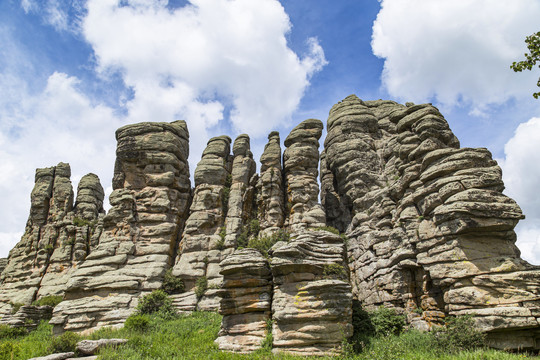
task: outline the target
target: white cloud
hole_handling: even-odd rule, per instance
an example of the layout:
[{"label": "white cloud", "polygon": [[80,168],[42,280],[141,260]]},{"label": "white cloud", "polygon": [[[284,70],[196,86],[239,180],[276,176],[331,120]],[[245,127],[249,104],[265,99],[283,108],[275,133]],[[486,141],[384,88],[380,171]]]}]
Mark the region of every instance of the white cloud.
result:
[{"label": "white cloud", "polygon": [[21,0],[21,6],[26,13],[33,13],[39,15],[45,23],[54,27],[58,31],[76,30],[76,24],[77,22],[75,18],[70,18],[69,14],[67,10],[70,6],[79,10],[80,6],[79,2],[83,0],[73,0],[68,2],[67,0],[47,0],[43,1],[31,0]]},{"label": "white cloud", "polygon": [[533,0],[499,1],[495,0],[382,0],[381,9],[373,26],[372,47],[374,54],[385,59],[382,80],[390,95],[404,100],[425,101],[434,98],[440,103],[451,106],[464,103],[472,106],[471,115],[483,115],[489,104],[504,102],[512,97],[530,96],[535,89],[538,74],[528,72],[514,73],[509,67],[513,61],[521,60],[526,49],[524,42],[525,36],[537,31],[540,14],[540,2]]},{"label": "white cloud", "polygon": [[518,237],[517,243],[522,251],[522,258],[536,264],[540,264],[540,199],[537,195],[539,187],[540,171],[540,118],[532,118],[528,122],[520,124],[516,130],[514,136],[505,144],[505,159],[499,162],[503,170],[503,177],[506,187],[505,193],[517,201],[526,216],[525,220],[521,221],[516,230]]},{"label": "white cloud", "polygon": [[133,88],[134,97],[128,104],[130,121],[168,121],[178,118],[186,118],[192,138],[200,139],[192,147],[192,154],[198,157],[207,141],[206,129],[214,129],[226,115],[227,107],[230,111],[229,118],[235,131],[247,132],[253,137],[264,135],[270,130],[284,124],[298,105],[309,82],[309,78],[326,64],[323,51],[315,39],[308,39],[309,53],[301,59],[287,46],[286,35],[291,29],[290,21],[281,4],[274,0],[193,0],[186,6],[173,10],[166,8],[167,1],[129,0],[119,5],[118,1],[104,0],[90,0],[87,5],[87,14],[82,25],[84,35],[94,49],[100,71],[105,74],[110,71],[120,71],[127,85]]}]

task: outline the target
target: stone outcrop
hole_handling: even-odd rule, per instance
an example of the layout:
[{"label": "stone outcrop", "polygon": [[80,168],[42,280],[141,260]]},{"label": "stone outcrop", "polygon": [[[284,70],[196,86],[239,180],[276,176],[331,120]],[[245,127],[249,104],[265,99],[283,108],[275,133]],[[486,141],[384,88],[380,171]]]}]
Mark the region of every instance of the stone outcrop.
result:
[{"label": "stone outcrop", "polygon": [[0,320],[0,325],[7,325],[16,328],[25,328],[29,331],[33,330],[37,328],[41,320],[49,320],[52,316],[53,307],[49,306],[41,306],[25,305],[21,306],[15,314],[10,314],[3,316]]},{"label": "stone outcrop", "polygon": [[261,232],[261,236],[270,235],[276,232],[283,227],[285,216],[284,201],[283,178],[281,160],[282,155],[281,150],[279,133],[274,131],[268,135],[268,142],[265,147],[260,159],[261,166],[259,178],[257,184],[257,202],[258,216]]},{"label": "stone outcrop", "polygon": [[179,248],[177,261],[173,270],[173,275],[181,278],[184,282],[186,290],[193,293],[175,296],[175,303],[180,311],[194,311],[197,307],[202,310],[216,310],[220,301],[216,295],[217,289],[208,289],[201,300],[193,295],[198,282],[207,282],[207,286],[219,288],[222,278],[219,272],[219,263],[223,256],[233,251],[232,247],[228,252],[220,248],[225,246],[224,241],[219,233],[223,230],[227,206],[227,195],[230,191],[231,165],[230,149],[231,139],[227,136],[220,136],[209,140],[195,171],[195,187],[193,201]]},{"label": "stone outcrop", "polygon": [[[82,332],[106,326],[120,326],[132,312],[139,296],[160,287],[164,274],[173,262],[179,235],[183,228],[191,198],[188,162],[188,132],[184,120],[171,123],[143,123],[125,126],[117,130],[116,137],[118,142],[112,194],[109,199],[112,207],[103,220],[103,232],[85,260],[72,274],[68,283],[64,301],[55,308],[52,321],[55,333],[68,330]],[[85,206],[80,212],[85,216],[90,208],[99,208],[99,202],[85,195],[79,198]],[[90,180],[82,189],[93,189]]]},{"label": "stone outcrop", "polygon": [[[478,328],[486,332],[493,347],[540,349],[540,268],[521,260],[513,228],[523,216],[518,205],[504,194],[501,170],[487,149],[462,148],[440,111],[431,105],[398,104],[392,101],[363,101],[351,95],[330,110],[323,153],[318,150],[323,124],[311,118],[296,126],[286,138],[282,157],[279,133],[271,132],[260,160],[262,168],[257,176],[248,135],[238,135],[232,147],[229,136],[211,138],[194,173],[195,187],[191,188],[188,165],[188,130],[185,122],[134,124],[117,130],[118,145],[109,213],[103,213],[103,188],[94,174],[81,178],[74,204],[68,163],[37,170],[27,225],[21,241],[12,250],[0,278],[0,315],[7,315],[15,303],[27,304],[49,295],[65,296],[53,313],[54,331],[88,332],[104,326],[120,327],[144,294],[161,287],[167,270],[184,281],[186,292],[171,296],[178,311],[218,310],[225,316],[217,343],[222,350],[251,352],[270,339],[267,325],[271,319],[274,352],[321,355],[337,353],[343,338],[351,334],[351,305],[353,297],[369,309],[382,305],[403,312],[412,326],[425,331],[444,323],[447,316],[473,314]],[[292,240],[275,244],[268,253],[261,245],[275,241],[280,232],[292,234]],[[335,228],[349,239],[347,243],[328,226]],[[261,252],[238,247],[261,246]],[[320,204],[317,175],[321,185]]]},{"label": "stone outcrop", "polygon": [[[56,167],[36,169],[35,185],[31,195],[31,208],[25,231],[19,243],[11,250],[5,270],[1,275],[0,296],[0,313],[9,314],[12,303],[29,305],[32,301],[48,295],[63,295],[73,267],[85,260],[88,253],[91,238],[97,233],[95,223],[99,213],[103,211],[102,207],[86,210],[87,219],[83,220],[77,217],[78,207],[73,204],[74,196],[70,179],[71,171],[69,164],[59,163]],[[103,191],[96,175],[90,174],[80,179],[83,184],[90,178],[93,189],[102,190],[80,195],[94,198],[94,202],[103,201]]]},{"label": "stone outcrop", "polygon": [[220,291],[220,312],[223,316],[222,325],[216,342],[221,350],[245,353],[258,350],[270,330],[268,326],[271,316],[272,280],[272,276],[268,262],[257,250],[248,248],[235,251],[220,263],[221,273],[224,277],[222,289]]},{"label": "stone outcrop", "polygon": [[292,234],[308,228],[322,227],[326,225],[325,212],[318,201],[319,191],[319,186],[317,182],[319,158],[319,139],[322,133],[323,125],[320,120],[310,119],[304,121],[294,128],[284,142],[286,149],[283,155],[286,195],[286,211],[287,219],[285,225]]},{"label": "stone outcrop", "polygon": [[478,326],[499,346],[512,348],[519,342],[522,348],[534,348],[538,333],[540,314],[540,270],[520,259],[513,228],[523,216],[517,204],[502,193],[501,170],[486,149],[459,148],[459,142],[438,110],[429,104],[420,105],[408,104],[404,106],[390,101],[362,101],[353,95],[333,107],[328,118],[328,131],[321,169],[322,197],[329,224],[348,232],[350,265],[354,296],[366,306],[391,306],[405,312],[413,325],[424,330],[443,322],[446,315],[474,314]]},{"label": "stone outcrop", "polygon": [[287,243],[279,242],[272,248],[272,256],[271,267],[273,275],[274,289],[272,304],[273,332],[273,344],[274,352],[284,352],[301,355],[331,355],[339,352],[343,339],[352,335],[352,294],[346,269],[346,249],[343,239],[338,235],[325,231],[305,231]]}]

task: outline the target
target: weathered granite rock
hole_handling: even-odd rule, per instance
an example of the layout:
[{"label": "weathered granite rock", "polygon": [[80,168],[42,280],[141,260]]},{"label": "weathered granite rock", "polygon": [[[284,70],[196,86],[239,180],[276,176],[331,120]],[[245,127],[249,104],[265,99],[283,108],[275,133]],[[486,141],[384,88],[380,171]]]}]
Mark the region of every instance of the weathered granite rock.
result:
[{"label": "weathered granite rock", "polygon": [[8,261],[8,258],[0,258],[0,274],[1,274],[7,265]]},{"label": "weathered granite rock", "polygon": [[[31,197],[31,209],[25,232],[21,240],[10,253],[0,288],[0,313],[9,314],[10,303],[30,304],[33,300],[50,295],[63,295],[73,266],[84,260],[88,252],[90,238],[96,230],[87,223],[77,222],[73,207],[73,192],[70,178],[71,172],[69,164],[60,163],[55,167],[36,170],[35,184]],[[93,175],[92,182],[93,186],[101,188],[98,177]],[[94,198],[103,200],[103,191]],[[95,219],[98,215],[98,209],[93,214],[87,213]]]},{"label": "weathered granite rock", "polygon": [[255,187],[250,183],[255,173],[256,165],[250,150],[250,140],[248,135],[242,134],[237,137],[233,146],[233,157],[231,179],[231,183],[228,200],[225,227],[225,236],[222,248],[236,248],[238,245],[237,241],[243,229],[253,217],[255,196]]},{"label": "weathered granite rock", "polygon": [[223,284],[219,294],[221,298],[220,305],[220,312],[223,316],[221,328],[216,342],[221,350],[245,353],[254,351],[261,348],[261,344],[269,330],[267,325],[271,314],[272,282],[272,276],[268,262],[258,250],[246,248],[236,251],[227,257],[220,263],[221,273],[224,277]]},{"label": "weathered granite rock", "polygon": [[75,353],[73,352],[68,352],[66,353],[62,353],[52,354],[47,356],[32,358],[28,360],[66,360],[75,356]]},{"label": "weathered granite rock", "polygon": [[362,101],[355,96],[350,96],[332,108],[328,121],[328,130],[321,168],[322,199],[329,224],[346,231],[349,238],[348,255],[354,294],[366,307],[382,305],[391,306],[405,312],[412,325],[422,329],[442,323],[447,315],[475,314],[477,326],[499,340],[505,338],[504,346],[520,343],[529,348],[539,347],[533,343],[538,336],[540,313],[540,269],[520,260],[513,228],[522,217],[520,209],[514,201],[502,194],[501,170],[486,149],[459,148],[459,143],[439,111],[431,105],[402,105],[389,101]]},{"label": "weathered granite rock", "polygon": [[[67,285],[65,300],[55,308],[51,322],[56,333],[68,330],[80,332],[91,331],[104,326],[120,327],[136,306],[138,297],[161,286],[163,276],[173,261],[179,235],[183,227],[191,198],[188,163],[188,132],[184,120],[170,123],[141,123],[122,127],[115,132],[118,143],[112,193],[109,199],[112,208],[103,219],[103,232],[85,261],[73,272]],[[94,204],[96,209],[100,208],[98,201],[81,196],[81,203]],[[96,190],[95,186],[90,184],[82,188]],[[86,205],[81,214],[88,213]]]},{"label": "weathered granite rock", "polygon": [[6,315],[0,319],[0,325],[7,325],[13,327],[23,327],[30,331],[36,329],[39,324],[41,320],[48,320],[51,318],[53,309],[51,306],[39,306],[28,305],[24,306],[21,306],[18,311],[14,314],[10,314]]},{"label": "weathered granite rock", "polygon": [[270,235],[282,228],[285,220],[283,177],[282,174],[280,137],[278,132],[274,131],[268,135],[268,142],[265,147],[260,159],[261,164],[260,175],[257,184],[257,202],[258,216],[261,232],[261,236]]},{"label": "weathered granite rock", "polygon": [[76,349],[78,354],[85,355],[93,355],[97,353],[101,349],[107,347],[117,347],[118,345],[122,345],[128,342],[128,339],[110,338],[109,339],[89,340],[85,340],[79,341],[76,345]]},{"label": "weathered granite rock", "polygon": [[[220,235],[224,225],[227,206],[227,194],[230,190],[230,182],[226,179],[230,177],[231,167],[230,146],[231,140],[228,136],[221,136],[210,139],[195,172],[195,188],[193,200],[180,244],[176,263],[173,270],[173,275],[182,278],[187,292],[195,289],[197,280],[206,278],[209,287],[219,287],[223,278],[219,273],[219,263],[223,256],[233,251],[233,248],[223,250],[224,240]],[[206,291],[198,306],[199,310],[216,310],[219,304],[215,289]],[[178,306],[183,309],[194,307],[198,303],[178,303],[180,297],[176,297]],[[198,300],[192,296],[183,296],[182,299],[188,301]]]},{"label": "weathered granite rock", "polygon": [[272,303],[273,331],[273,352],[284,352],[301,355],[330,355],[339,353],[343,339],[352,335],[352,298],[351,287],[347,281],[348,274],[346,270],[346,249],[342,238],[338,235],[325,231],[305,231],[288,243],[278,242],[272,249],[271,269],[273,274],[274,290]]},{"label": "weathered granite rock", "polygon": [[283,154],[286,194],[287,199],[286,206],[286,218],[285,225],[292,234],[308,228],[322,227],[326,225],[325,213],[318,201],[319,191],[319,186],[317,181],[319,160],[319,139],[322,133],[323,125],[321,121],[316,119],[307,119],[294,128],[285,140],[286,149]]}]

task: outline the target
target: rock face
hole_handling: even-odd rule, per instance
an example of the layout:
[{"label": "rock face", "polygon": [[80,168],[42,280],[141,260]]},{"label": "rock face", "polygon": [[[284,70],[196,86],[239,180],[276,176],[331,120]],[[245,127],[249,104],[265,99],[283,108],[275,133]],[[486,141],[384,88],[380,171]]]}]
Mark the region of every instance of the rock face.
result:
[{"label": "rock face", "polygon": [[347,280],[345,244],[340,236],[326,231],[306,231],[288,243],[278,242],[272,249],[271,267],[274,279],[274,291],[272,304],[273,330],[273,346],[275,352],[284,352],[302,355],[331,355],[339,352],[343,339],[352,335],[352,298],[351,287]]},{"label": "rock face", "polygon": [[[233,249],[223,252],[225,246],[224,239],[220,234],[223,230],[227,207],[227,199],[231,184],[230,178],[231,168],[230,148],[231,140],[227,135],[210,139],[195,172],[195,188],[193,200],[180,245],[178,258],[172,274],[182,279],[188,292],[194,291],[199,280],[199,288],[205,282],[212,287],[220,287],[222,277],[219,273],[219,263],[224,255],[230,253]],[[176,297],[185,300],[177,305],[180,310],[191,311],[197,309],[197,300],[199,300],[199,310],[216,310],[220,301],[216,295],[216,289],[207,290],[201,300],[185,294]]]},{"label": "rock face", "polygon": [[[10,314],[11,304],[24,304],[29,305],[32,301],[48,295],[63,295],[73,267],[85,260],[88,253],[91,239],[97,233],[96,220],[103,207],[97,207],[86,210],[86,220],[77,217],[79,207],[73,207],[73,191],[70,179],[71,173],[69,164],[61,163],[54,167],[36,170],[35,185],[31,195],[31,209],[25,232],[20,242],[11,250],[5,270],[1,275],[0,294],[0,314]],[[95,203],[103,202],[103,191],[96,175],[88,174],[80,181],[84,184],[89,178],[93,189],[102,190],[80,195],[91,197]]]},{"label": "rock face", "polygon": [[23,327],[30,331],[37,328],[41,320],[48,320],[51,318],[53,309],[51,306],[40,306],[26,305],[20,307],[18,311],[14,314],[6,315],[0,319],[0,325],[7,325],[16,328]]},{"label": "rock face", "polygon": [[[172,123],[143,123],[121,127],[116,133],[118,144],[112,193],[110,197],[111,209],[103,219],[103,232],[85,260],[71,275],[68,283],[64,301],[56,307],[51,321],[55,332],[92,330],[105,326],[121,326],[136,304],[139,296],[160,287],[164,274],[173,261],[179,235],[182,231],[191,197],[188,164],[188,132],[185,122],[177,121]],[[80,213],[87,218],[88,210],[100,207],[100,203],[86,192],[77,199],[84,206]],[[89,178],[82,189],[96,189]]]},{"label": "rock face", "polygon": [[[504,187],[499,167],[487,149],[462,148],[443,116],[433,105],[398,104],[392,101],[363,101],[352,95],[330,109],[323,153],[318,150],[323,124],[312,118],[296,126],[286,138],[282,157],[279,133],[271,132],[261,158],[260,176],[256,172],[248,135],[239,135],[232,146],[228,136],[211,138],[194,173],[195,189],[191,188],[188,165],[188,132],[185,122],[134,124],[117,130],[118,144],[110,212],[103,214],[103,190],[96,175],[90,174],[80,180],[75,205],[68,163],[37,170],[27,225],[22,239],[11,252],[0,278],[0,315],[8,315],[14,303],[26,304],[48,295],[65,296],[53,313],[54,331],[88,332],[104,326],[118,327],[132,313],[140,297],[161,286],[167,270],[184,281],[186,292],[172,296],[174,305],[179,311],[218,310],[225,316],[217,344],[224,350],[243,352],[253,351],[270,339],[267,325],[271,320],[274,351],[306,355],[336,354],[344,337],[351,334],[351,305],[353,297],[368,308],[384,305],[404,313],[412,326],[427,331],[450,315],[473,314],[478,328],[486,332],[493,347],[540,349],[540,268],[521,260],[513,228],[523,216],[518,205],[502,193]],[[255,250],[238,247],[259,246],[275,241],[277,232],[290,232],[293,240],[274,244],[267,259]],[[348,244],[328,226],[334,227],[349,238]],[[318,201],[317,177],[320,173],[321,205]]]},{"label": "rock face", "polygon": [[439,111],[431,105],[402,105],[389,101],[362,101],[354,95],[332,107],[328,121],[328,132],[321,168],[322,198],[327,214],[328,223],[347,233],[349,237],[349,264],[354,296],[367,306],[393,306],[405,312],[413,325],[423,329],[442,322],[447,315],[474,314],[479,328],[489,332],[488,336],[499,346],[515,347],[518,341],[523,348],[533,348],[538,335],[540,315],[540,270],[520,259],[513,228],[523,216],[517,204],[502,193],[501,170],[486,149],[459,148],[459,143]]},{"label": "rock face", "polygon": [[285,220],[284,209],[284,202],[283,179],[281,161],[281,150],[279,132],[271,132],[268,137],[268,141],[260,158],[261,166],[259,179],[257,185],[257,201],[258,217],[261,231],[261,235],[270,235],[282,228]]},{"label": "rock face", "polygon": [[326,226],[325,212],[318,201],[319,187],[317,182],[319,158],[319,139],[322,133],[323,125],[320,120],[309,119],[304,121],[294,128],[285,141],[286,150],[283,155],[285,177],[287,220],[285,225],[293,234],[307,228],[314,228]]},{"label": "rock face", "polygon": [[227,257],[220,263],[221,273],[224,277],[222,289],[220,291],[220,313],[223,317],[221,330],[216,341],[220,349],[223,350],[246,353],[259,349],[269,330],[268,326],[271,315],[272,281],[272,276],[268,262],[256,249],[240,249]]}]

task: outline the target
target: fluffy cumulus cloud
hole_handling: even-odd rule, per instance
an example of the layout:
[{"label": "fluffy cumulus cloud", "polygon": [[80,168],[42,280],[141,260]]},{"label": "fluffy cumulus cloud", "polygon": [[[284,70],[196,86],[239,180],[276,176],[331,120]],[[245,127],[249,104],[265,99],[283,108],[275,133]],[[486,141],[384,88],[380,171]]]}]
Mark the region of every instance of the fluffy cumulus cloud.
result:
[{"label": "fluffy cumulus cloud", "polygon": [[527,122],[519,125],[514,135],[505,146],[505,159],[499,161],[503,169],[503,177],[506,187],[505,193],[517,201],[526,216],[526,220],[521,222],[516,229],[518,237],[518,245],[522,251],[523,258],[535,264],[540,264],[540,197],[538,197],[540,173],[540,118],[532,118]]},{"label": "fluffy cumulus cloud", "polygon": [[512,97],[531,96],[538,77],[528,72],[517,74],[508,68],[513,61],[521,60],[526,49],[524,42],[525,36],[537,31],[540,14],[540,2],[533,0],[500,1],[494,0],[381,0],[381,9],[373,26],[372,47],[374,54],[385,59],[382,78],[384,86],[391,95],[401,99],[424,101],[432,99],[446,105],[466,104],[471,105],[473,114],[482,114],[488,104],[504,102]]},{"label": "fluffy cumulus cloud", "polygon": [[173,9],[167,6],[167,1],[141,0],[114,1],[108,0],[90,0],[87,5],[87,13],[82,25],[84,35],[94,48],[100,71],[105,75],[111,71],[121,71],[127,85],[133,89],[135,97],[127,104],[132,121],[187,119],[191,134],[202,137],[202,130],[216,126],[227,112],[234,129],[257,137],[283,124],[297,107],[311,76],[325,65],[324,52],[315,39],[309,39],[307,55],[300,57],[287,46],[286,35],[291,29],[289,18],[277,0],[193,0],[184,7]]}]

